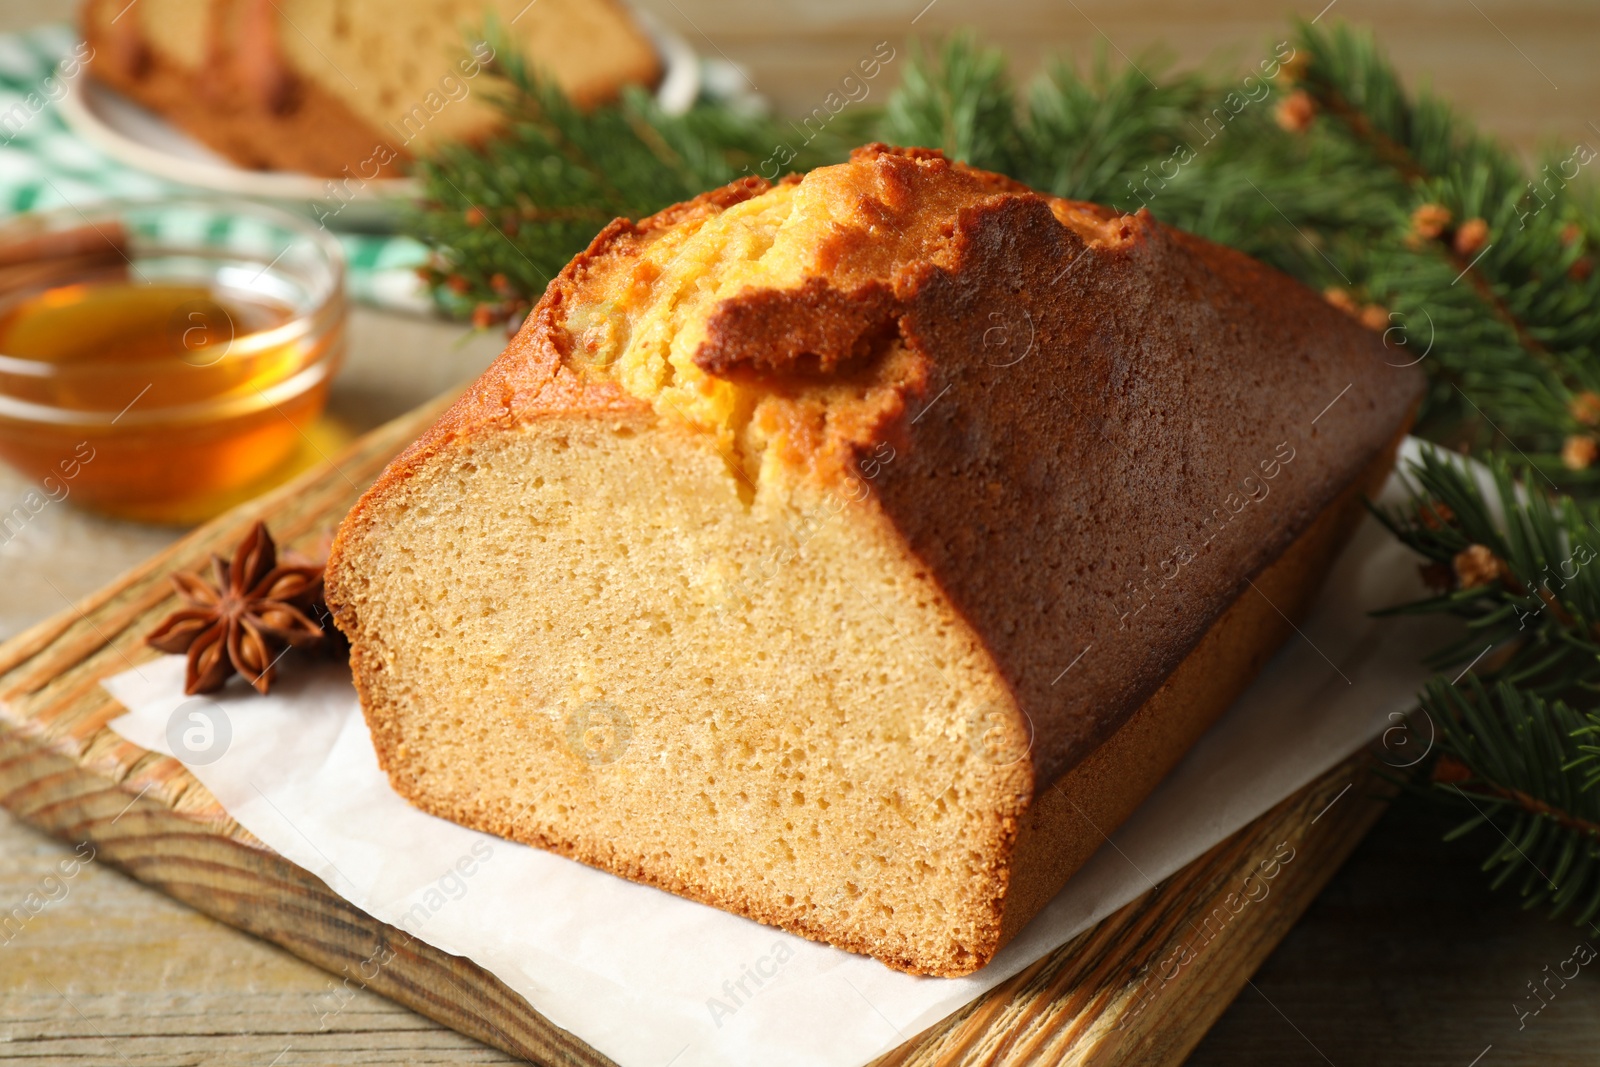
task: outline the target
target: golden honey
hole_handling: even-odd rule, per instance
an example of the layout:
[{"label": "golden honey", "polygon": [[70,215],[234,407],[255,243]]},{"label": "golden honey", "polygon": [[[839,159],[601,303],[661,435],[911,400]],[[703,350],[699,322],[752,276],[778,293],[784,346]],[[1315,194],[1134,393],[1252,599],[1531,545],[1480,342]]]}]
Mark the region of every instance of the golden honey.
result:
[{"label": "golden honey", "polygon": [[[113,514],[156,521],[197,522],[283,477],[297,455],[317,451],[306,435],[327,398],[327,346],[338,343],[340,332],[296,329],[296,309],[260,291],[228,290],[187,281],[139,281],[122,269],[0,301],[0,457],[39,482],[51,498],[65,497]],[[4,424],[13,412],[27,416],[25,433]]]}]

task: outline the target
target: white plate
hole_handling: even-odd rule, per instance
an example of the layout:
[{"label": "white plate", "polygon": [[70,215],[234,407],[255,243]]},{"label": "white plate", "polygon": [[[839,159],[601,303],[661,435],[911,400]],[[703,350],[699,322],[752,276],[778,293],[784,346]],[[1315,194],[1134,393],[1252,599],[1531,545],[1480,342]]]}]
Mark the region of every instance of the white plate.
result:
[{"label": "white plate", "polygon": [[[59,102],[61,116],[70,129],[122,164],[184,186],[267,201],[301,214],[317,215],[313,208],[329,199],[329,178],[288,171],[254,170],[240,167],[150,110],[90,78],[66,79],[73,87]],[[657,103],[670,114],[681,114],[693,104],[700,91],[699,59],[691,46],[644,11],[635,13],[641,26],[657,47],[665,72],[656,94]],[[346,206],[335,216],[339,229],[392,229],[398,203],[420,195],[421,184],[409,177],[365,181],[358,189],[341,191]]]}]

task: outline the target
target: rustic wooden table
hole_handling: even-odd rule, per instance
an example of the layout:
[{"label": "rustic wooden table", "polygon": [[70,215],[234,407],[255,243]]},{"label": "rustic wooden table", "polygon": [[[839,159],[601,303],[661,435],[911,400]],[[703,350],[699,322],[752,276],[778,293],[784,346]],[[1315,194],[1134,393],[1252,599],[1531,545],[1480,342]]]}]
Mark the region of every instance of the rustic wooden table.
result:
[{"label": "rustic wooden table", "polygon": [[[1532,981],[1600,932],[1558,925],[1520,911],[1510,896],[1488,892],[1476,867],[1480,842],[1442,843],[1446,820],[1416,801],[1402,801],[1389,813],[1193,1055],[1192,1064],[1440,1064],[1454,1067],[1593,1063],[1600,1044],[1600,985],[1585,975],[1519,1028],[1516,1010]],[[246,1064],[510,1062],[502,1055],[366,992],[358,994],[327,1031],[317,1031],[310,1003],[330,986],[329,976],[275,948],[212,921],[122,876],[90,865],[17,937],[0,948],[0,1058],[43,1064]],[[1100,43],[1131,57],[1162,43],[1184,64],[1206,60],[1241,65],[1283,37],[1290,13],[1316,16],[1327,0],[1235,0],[1204,6],[1157,0],[749,0],[640,0],[706,55],[721,54],[746,65],[751,81],[787,112],[808,112],[877,42],[888,41],[903,57],[907,39],[967,25],[1008,48],[1022,77],[1050,53],[1088,58]],[[1375,26],[1398,64],[1415,83],[1425,81],[1521,149],[1600,141],[1600,7],[1577,0],[1333,0],[1325,14]],[[61,506],[46,512],[0,550],[0,639],[55,611],[171,541],[180,531],[109,522]],[[350,359],[335,388],[331,410],[356,429],[369,427],[476,373],[499,348],[493,336],[469,340],[456,327],[360,310],[352,323]],[[0,814],[0,903],[35,892],[71,851]],[[61,0],[0,0],[0,33],[63,17]],[[19,499],[29,486],[0,468],[0,500]]]}]

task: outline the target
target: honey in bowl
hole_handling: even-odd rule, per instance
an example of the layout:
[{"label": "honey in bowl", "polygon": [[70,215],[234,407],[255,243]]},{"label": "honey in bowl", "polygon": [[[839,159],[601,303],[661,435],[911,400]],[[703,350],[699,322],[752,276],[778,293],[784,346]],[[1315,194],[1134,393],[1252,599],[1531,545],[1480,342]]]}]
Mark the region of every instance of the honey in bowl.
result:
[{"label": "honey in bowl", "polygon": [[293,308],[255,293],[240,297],[215,293],[207,286],[179,283],[135,283],[115,275],[51,288],[16,301],[0,314],[0,353],[68,368],[98,365],[95,374],[39,379],[35,399],[67,409],[94,411],[148,399],[150,408],[207,399],[261,378],[269,382],[293,355],[279,350],[268,351],[265,359],[229,360],[225,358],[235,337],[269,330],[293,319]]},{"label": "honey in bowl", "polygon": [[230,248],[139,246],[136,235],[126,249],[116,248],[116,262],[74,260],[65,274],[31,265],[28,284],[0,288],[0,457],[40,482],[47,494],[117,515],[150,521],[197,522],[263,490],[326,450],[328,433],[318,420],[342,348],[344,311],[335,250],[318,275],[318,256],[248,255]]}]

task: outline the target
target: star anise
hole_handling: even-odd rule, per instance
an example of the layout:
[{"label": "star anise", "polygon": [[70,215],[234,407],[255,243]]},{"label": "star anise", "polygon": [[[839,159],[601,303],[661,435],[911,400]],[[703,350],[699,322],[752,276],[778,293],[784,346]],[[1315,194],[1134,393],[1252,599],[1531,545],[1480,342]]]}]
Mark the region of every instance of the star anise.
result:
[{"label": "star anise", "polygon": [[173,613],[145,638],[149,645],[170,653],[187,653],[185,693],[190,695],[218,690],[236,670],[260,693],[267,693],[275,677],[276,662],[289,647],[309,648],[323,643],[326,631],[310,615],[318,612],[323,582],[323,567],[300,559],[279,561],[276,546],[264,524],[258,521],[238,546],[230,563],[213,554],[209,581],[194,573],[175,573],[171,579],[186,606]]}]

